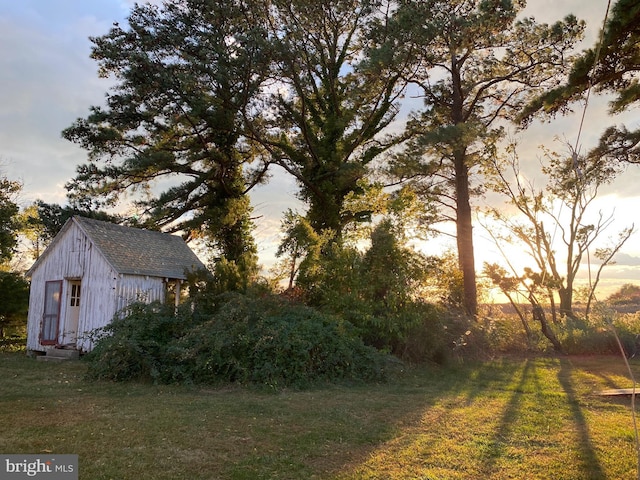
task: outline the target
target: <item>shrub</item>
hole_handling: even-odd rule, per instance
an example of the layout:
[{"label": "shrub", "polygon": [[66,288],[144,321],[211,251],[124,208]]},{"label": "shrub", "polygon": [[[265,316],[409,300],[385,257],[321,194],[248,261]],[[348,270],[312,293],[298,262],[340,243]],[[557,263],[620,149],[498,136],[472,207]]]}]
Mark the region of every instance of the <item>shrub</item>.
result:
[{"label": "shrub", "polygon": [[577,322],[567,321],[561,338],[566,352],[570,354],[621,354],[616,338],[616,334],[621,342],[627,356],[640,353],[638,350],[637,337],[640,332],[640,312],[633,314],[618,314],[609,309],[600,307],[588,320]]},{"label": "shrub", "polygon": [[169,344],[175,338],[179,338],[185,331],[189,322],[187,311],[183,308],[176,313],[173,307],[155,302],[150,304],[134,303],[118,314],[109,325],[93,333],[95,347],[85,358],[89,360],[88,377],[96,379],[123,380],[146,379],[157,381],[162,379]]},{"label": "shrub", "polygon": [[242,294],[223,294],[212,301],[196,303],[192,309],[182,309],[175,315],[172,309],[156,305],[136,305],[106,328],[89,358],[91,362],[89,371],[90,377],[115,380],[146,379],[164,383],[178,382],[201,383],[237,382],[267,385],[278,388],[287,386],[304,387],[318,381],[359,380],[383,380],[385,356],[373,348],[365,346],[350,324],[307,307],[290,304],[270,296],[254,299]]},{"label": "shrub", "polygon": [[194,382],[236,381],[277,386],[304,386],[319,380],[331,381],[344,379],[379,380],[383,378],[383,355],[370,347],[366,347],[357,336],[350,324],[310,308],[281,302],[274,303],[272,299],[252,300],[237,294],[230,299],[207,321],[192,330],[179,341],[177,350],[182,356],[179,363],[189,365],[186,369]]}]

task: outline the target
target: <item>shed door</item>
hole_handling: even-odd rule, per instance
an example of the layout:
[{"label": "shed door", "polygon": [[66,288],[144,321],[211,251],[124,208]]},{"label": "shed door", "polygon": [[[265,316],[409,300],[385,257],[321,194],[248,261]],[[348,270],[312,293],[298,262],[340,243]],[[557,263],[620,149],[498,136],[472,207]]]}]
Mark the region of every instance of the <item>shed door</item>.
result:
[{"label": "shed door", "polygon": [[45,283],[44,310],[40,340],[41,344],[46,345],[56,344],[58,339],[58,335],[62,286],[62,281],[49,281]]},{"label": "shed door", "polygon": [[71,281],[68,283],[67,294],[66,320],[63,330],[64,342],[62,343],[69,345],[75,345],[77,341],[77,334],[79,322],[81,289],[81,281]]}]

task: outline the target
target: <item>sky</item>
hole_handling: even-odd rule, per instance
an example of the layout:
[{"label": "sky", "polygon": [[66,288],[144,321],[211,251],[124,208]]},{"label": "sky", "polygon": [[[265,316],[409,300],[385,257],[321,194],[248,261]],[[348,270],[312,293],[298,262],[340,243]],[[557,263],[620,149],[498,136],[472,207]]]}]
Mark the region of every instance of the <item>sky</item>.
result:
[{"label": "sky", "polygon": [[[96,63],[90,59],[91,43],[88,37],[105,35],[115,21],[124,26],[133,0],[0,0],[0,173],[25,184],[19,201],[23,207],[38,199],[51,203],[66,203],[64,184],[74,176],[76,166],[86,161],[86,152],[61,137],[61,132],[78,118],[86,116],[91,105],[101,105],[111,82],[98,77]],[[255,191],[252,196],[255,213],[258,217],[256,234],[263,264],[270,265],[277,243],[281,212],[296,204],[296,185],[292,179],[276,172],[270,184]],[[615,221],[604,238],[633,223],[640,229],[640,167],[629,167],[614,184],[603,191],[597,206],[606,214],[613,213]],[[583,49],[595,44],[607,6],[607,0],[529,0],[525,13],[543,22],[555,22],[571,12],[588,23]],[[554,137],[574,145],[578,139],[579,116],[561,117],[549,124],[535,123],[526,131],[518,134],[521,154],[532,162],[540,156],[538,145],[560,148]],[[613,118],[607,115],[605,99],[591,96],[579,140],[580,150],[585,151],[595,144],[605,126],[625,122],[629,128],[637,128],[639,121],[632,112]],[[640,283],[640,233],[635,233],[616,258],[617,264],[607,268],[602,285],[610,290],[625,283]],[[493,261],[498,252],[478,225],[475,232],[479,268],[485,260]],[[448,246],[441,240],[422,245],[427,253],[436,254]]]}]

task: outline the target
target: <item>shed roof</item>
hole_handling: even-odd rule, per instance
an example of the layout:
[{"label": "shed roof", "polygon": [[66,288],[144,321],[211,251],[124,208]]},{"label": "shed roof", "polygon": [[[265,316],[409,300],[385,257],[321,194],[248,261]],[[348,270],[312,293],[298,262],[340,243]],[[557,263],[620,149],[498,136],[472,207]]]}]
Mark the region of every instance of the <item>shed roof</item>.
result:
[{"label": "shed roof", "polygon": [[[144,275],[177,279],[186,279],[185,271],[199,270],[206,268],[181,237],[165,233],[123,226],[108,222],[77,216],[73,216],[58,235],[63,235],[71,222],[75,222],[97,248],[116,271],[121,274]],[[31,271],[37,266],[37,261]]]}]

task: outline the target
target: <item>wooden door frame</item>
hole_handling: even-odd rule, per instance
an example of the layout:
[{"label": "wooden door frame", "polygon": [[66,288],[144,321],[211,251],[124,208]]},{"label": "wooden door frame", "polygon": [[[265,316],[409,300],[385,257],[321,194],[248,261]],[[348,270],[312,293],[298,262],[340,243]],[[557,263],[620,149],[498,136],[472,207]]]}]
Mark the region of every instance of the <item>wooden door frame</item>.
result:
[{"label": "wooden door frame", "polygon": [[[40,334],[40,345],[54,345],[58,343],[59,339],[60,315],[61,311],[63,288],[63,280],[55,280],[51,281],[45,281],[44,301],[42,319]],[[47,294],[48,286],[52,284],[58,284],[59,288],[59,296],[57,304],[57,308],[55,324],[55,339],[49,340],[43,339],[44,335],[46,320],[46,316],[53,316],[53,314],[47,314]]]}]

